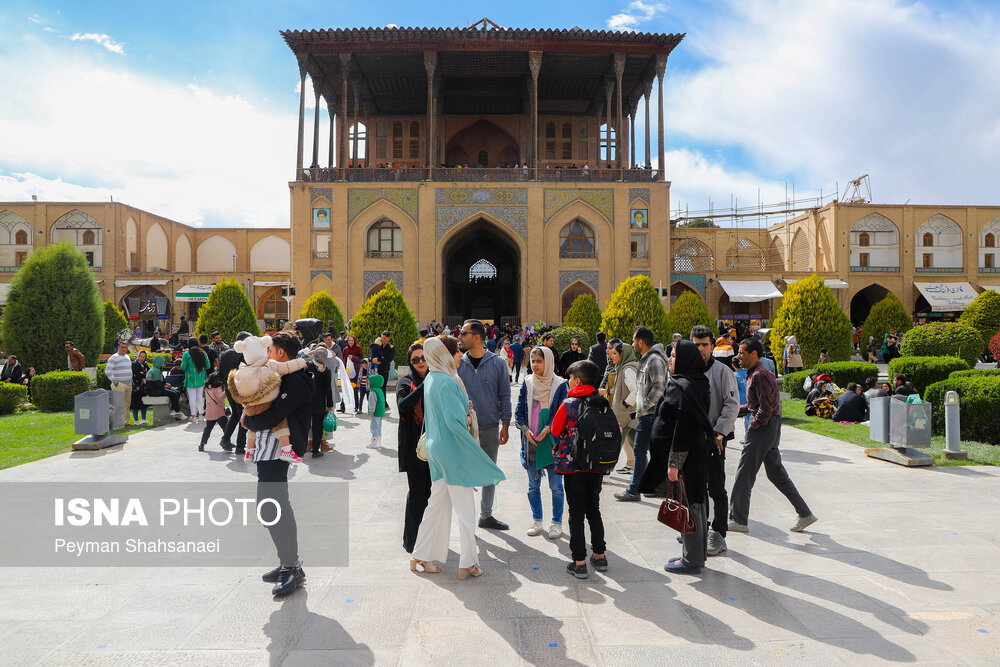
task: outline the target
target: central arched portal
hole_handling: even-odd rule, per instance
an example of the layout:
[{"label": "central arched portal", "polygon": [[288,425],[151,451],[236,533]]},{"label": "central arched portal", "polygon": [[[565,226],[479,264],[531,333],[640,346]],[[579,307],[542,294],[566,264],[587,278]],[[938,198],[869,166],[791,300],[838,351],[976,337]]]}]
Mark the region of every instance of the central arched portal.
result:
[{"label": "central arched portal", "polygon": [[444,318],[447,323],[473,318],[497,322],[520,321],[520,251],[505,231],[488,221],[481,219],[471,224],[448,241],[442,251],[444,298]]}]

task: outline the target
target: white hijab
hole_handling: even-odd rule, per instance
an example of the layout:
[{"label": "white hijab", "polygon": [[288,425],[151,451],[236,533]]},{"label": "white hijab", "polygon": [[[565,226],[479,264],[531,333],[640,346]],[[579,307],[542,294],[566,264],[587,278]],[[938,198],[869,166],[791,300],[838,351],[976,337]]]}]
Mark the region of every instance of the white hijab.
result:
[{"label": "white hijab", "polygon": [[544,360],[543,370],[541,374],[532,374],[532,400],[537,401],[547,408],[551,399],[551,392],[553,385],[555,361],[553,351],[544,345],[531,351],[532,356],[536,350],[540,350]]},{"label": "white hijab", "polygon": [[428,366],[428,372],[438,372],[448,375],[457,381],[467,396],[467,391],[458,373],[455,365],[454,358],[442,341],[436,337],[431,337],[426,340],[423,349],[425,360]]}]

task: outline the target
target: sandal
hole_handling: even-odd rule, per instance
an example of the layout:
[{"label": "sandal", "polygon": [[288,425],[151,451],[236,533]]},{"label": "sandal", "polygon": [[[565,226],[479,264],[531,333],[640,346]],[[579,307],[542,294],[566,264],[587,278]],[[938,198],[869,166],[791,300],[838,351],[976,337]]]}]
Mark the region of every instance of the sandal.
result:
[{"label": "sandal", "polygon": [[429,561],[423,561],[412,558],[410,560],[410,571],[417,571],[419,565],[421,569],[424,573],[440,573],[440,568]]},{"label": "sandal", "polygon": [[483,572],[478,565],[474,565],[468,568],[461,568],[459,571],[459,580],[466,580],[469,575],[475,578],[482,576]]},{"label": "sandal", "polygon": [[625,465],[617,470],[616,472],[619,473],[628,473],[633,471],[633,467],[630,465]]}]

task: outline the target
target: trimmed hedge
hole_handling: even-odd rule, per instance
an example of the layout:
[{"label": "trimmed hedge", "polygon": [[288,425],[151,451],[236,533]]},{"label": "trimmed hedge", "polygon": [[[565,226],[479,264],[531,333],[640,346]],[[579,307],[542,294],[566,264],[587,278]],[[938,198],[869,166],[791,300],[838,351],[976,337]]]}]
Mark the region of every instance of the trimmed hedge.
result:
[{"label": "trimmed hedge", "polygon": [[807,370],[803,370],[783,375],[782,386],[782,390],[790,394],[791,398],[796,399],[806,399],[807,393],[803,388],[803,383],[811,371]]},{"label": "trimmed hedge", "polygon": [[963,440],[972,440],[991,443],[995,445],[1000,444],[1000,411],[996,410],[1000,402],[1000,377],[973,377],[950,378],[934,383],[927,388],[925,400],[932,403],[932,426],[934,434],[943,435],[945,426],[944,403],[946,392],[954,389],[960,396],[960,435]]},{"label": "trimmed hedge", "polygon": [[[110,382],[105,375],[106,363],[97,364],[96,371],[96,387],[111,390]],[[168,369],[173,363],[173,358],[171,353],[147,353],[147,362],[152,366],[153,357],[160,356],[165,358],[164,369]],[[130,361],[135,361],[138,353],[129,353]]]},{"label": "trimmed hedge", "polygon": [[580,344],[580,350],[586,355],[592,342],[590,336],[582,328],[567,326],[563,326],[550,331],[555,336],[554,345],[557,358],[569,349],[572,338],[576,338]]},{"label": "trimmed hedge", "polygon": [[816,366],[815,371],[830,375],[833,382],[841,388],[845,388],[849,382],[855,382],[863,387],[868,376],[878,378],[879,374],[877,365],[865,362],[852,362],[833,362]]},{"label": "trimmed hedge", "polygon": [[958,357],[905,356],[893,359],[888,366],[888,373],[890,380],[898,373],[903,375],[912,383],[919,394],[923,397],[927,387],[934,383],[947,379],[952,372],[968,370],[970,365]]},{"label": "trimmed hedge", "polygon": [[216,283],[204,305],[200,308],[194,333],[196,337],[202,334],[210,336],[216,330],[220,331],[223,341],[234,341],[239,332],[246,331],[256,336],[260,335],[255,313],[242,284],[234,278],[220,280]]},{"label": "trimmed hedge", "polygon": [[911,318],[900,300],[895,294],[890,292],[881,300],[874,305],[864,323],[860,336],[860,348],[862,355],[867,358],[868,337],[873,336],[880,349],[886,335],[891,329],[901,336],[914,327]]},{"label": "trimmed hedge", "polygon": [[972,327],[978,331],[984,342],[988,344],[1000,330],[1000,293],[993,290],[987,289],[978,295],[963,311],[957,322]]},{"label": "trimmed hedge", "polygon": [[23,385],[4,383],[0,385],[0,415],[11,414],[23,403],[27,401],[27,387]]},{"label": "trimmed hedge", "polygon": [[956,356],[963,359],[971,367],[975,365],[983,351],[984,341],[977,330],[969,326],[954,322],[947,323],[939,322],[914,327],[903,336],[900,346],[900,351],[903,356]]},{"label": "trimmed hedge", "polygon": [[1000,377],[1000,368],[990,368],[986,369],[975,368],[967,370],[961,370],[953,371],[949,376],[949,378],[975,377]]},{"label": "trimmed hedge", "polygon": [[320,319],[322,331],[326,332],[329,326],[328,322],[332,321],[335,332],[345,331],[346,327],[342,311],[327,290],[324,289],[310,295],[299,314],[299,319],[308,318]]},{"label": "trimmed hedge", "polygon": [[114,302],[109,300],[104,302],[103,307],[103,313],[105,326],[104,331],[103,353],[112,354],[116,351],[116,346],[118,335],[124,329],[128,327],[128,322],[123,313]]},{"label": "trimmed hedge", "polygon": [[32,392],[34,404],[40,411],[49,412],[71,411],[74,407],[74,397],[90,389],[90,378],[87,373],[75,371],[56,371],[34,376],[32,381]]}]

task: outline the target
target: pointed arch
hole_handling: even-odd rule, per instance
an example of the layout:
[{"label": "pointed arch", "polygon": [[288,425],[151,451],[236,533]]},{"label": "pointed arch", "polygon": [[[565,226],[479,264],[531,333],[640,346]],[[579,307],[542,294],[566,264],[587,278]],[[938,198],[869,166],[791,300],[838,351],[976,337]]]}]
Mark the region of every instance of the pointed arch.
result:
[{"label": "pointed arch", "polygon": [[953,219],[939,213],[929,217],[918,226],[914,235],[914,247],[917,272],[960,272],[964,266],[963,247],[963,230]]},{"label": "pointed arch", "polygon": [[890,270],[899,270],[899,229],[890,219],[878,213],[873,212],[866,215],[852,225],[849,236],[850,254],[850,266],[852,271]]},{"label": "pointed arch", "polygon": [[754,272],[764,271],[766,267],[764,251],[754,242],[745,238],[740,238],[727,250],[726,259],[726,271]]},{"label": "pointed arch", "polygon": [[286,240],[275,235],[269,235],[255,242],[250,250],[250,271],[281,271],[286,272],[290,270],[290,245]]},{"label": "pointed arch", "polygon": [[26,219],[10,210],[0,211],[0,244],[21,245],[32,245],[32,230],[31,225]]},{"label": "pointed arch", "polygon": [[597,300],[597,294],[591,286],[581,281],[576,281],[568,286],[563,291],[560,297],[561,301],[561,321],[564,320],[569,310],[576,298],[583,294],[589,294]]},{"label": "pointed arch", "polygon": [[[100,223],[92,216],[78,209],[73,209],[55,220],[50,229],[50,235],[54,242],[67,241],[75,245],[100,245],[102,232]],[[88,242],[83,241],[86,234]]]},{"label": "pointed arch", "polygon": [[127,271],[137,271],[139,268],[138,255],[138,228],[133,217],[129,216],[126,222],[125,247],[125,265]]},{"label": "pointed arch", "polygon": [[199,272],[213,271],[218,272],[230,272],[236,270],[236,263],[237,253],[235,245],[228,239],[219,235],[211,235],[198,245],[196,252],[196,267]]},{"label": "pointed arch", "polygon": [[785,266],[784,257],[784,248],[780,239],[776,236],[773,236],[769,245],[766,258],[767,268],[770,271],[784,271]]},{"label": "pointed arch", "polygon": [[379,292],[384,289],[387,285],[387,281],[381,281],[375,285],[366,293],[365,297],[365,301],[366,301]]},{"label": "pointed arch", "polygon": [[825,217],[821,219],[817,228],[817,257],[818,269],[822,271],[829,271],[833,270],[832,252],[829,235],[829,222]]},{"label": "pointed arch", "polygon": [[577,218],[565,224],[560,231],[559,248],[559,257],[564,258],[585,258],[596,257],[597,252],[596,235],[593,227],[585,220]]},{"label": "pointed arch", "polygon": [[168,262],[169,246],[166,234],[159,223],[155,223],[147,229],[145,245],[146,271],[168,270]]},{"label": "pointed arch", "polygon": [[794,234],[789,255],[790,255],[790,270],[794,272],[801,272],[813,270],[812,259],[806,231],[800,227]]},{"label": "pointed arch", "polygon": [[186,234],[180,234],[175,241],[175,253],[174,260],[175,270],[179,272],[192,272],[192,248],[191,243]]},{"label": "pointed arch", "polygon": [[674,249],[673,260],[673,273],[702,273],[715,270],[714,256],[710,247],[700,240],[693,238],[686,238]]},{"label": "pointed arch", "polygon": [[398,258],[402,256],[403,248],[403,232],[401,227],[388,217],[382,217],[369,225],[365,232],[365,247],[366,257],[373,258]]}]

